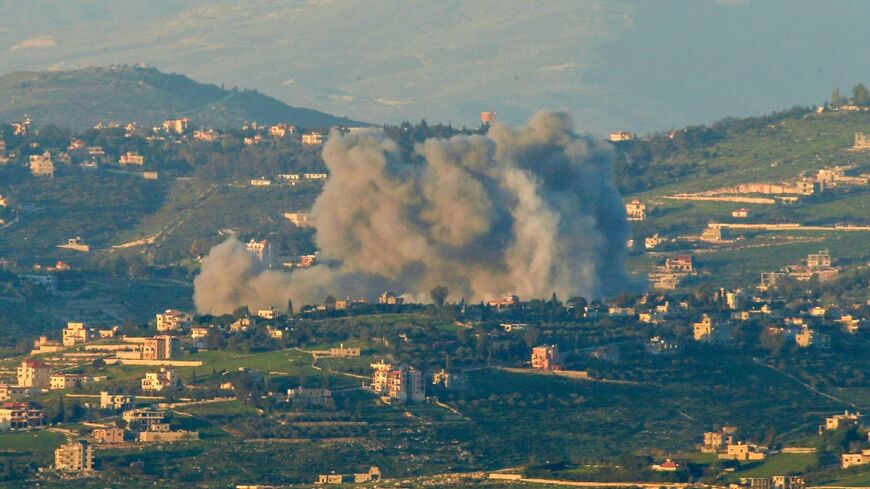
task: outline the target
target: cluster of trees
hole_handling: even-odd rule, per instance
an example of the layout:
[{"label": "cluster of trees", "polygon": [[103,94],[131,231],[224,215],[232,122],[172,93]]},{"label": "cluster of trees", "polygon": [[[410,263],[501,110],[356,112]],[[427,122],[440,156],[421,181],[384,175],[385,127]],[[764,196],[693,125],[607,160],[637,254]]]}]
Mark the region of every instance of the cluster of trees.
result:
[{"label": "cluster of trees", "polygon": [[870,90],[862,83],[861,83],[852,88],[852,97],[850,98],[843,95],[838,87],[834,89],[833,88],[830,102],[830,106],[836,108],[846,105],[850,105],[862,107],[870,106]]}]

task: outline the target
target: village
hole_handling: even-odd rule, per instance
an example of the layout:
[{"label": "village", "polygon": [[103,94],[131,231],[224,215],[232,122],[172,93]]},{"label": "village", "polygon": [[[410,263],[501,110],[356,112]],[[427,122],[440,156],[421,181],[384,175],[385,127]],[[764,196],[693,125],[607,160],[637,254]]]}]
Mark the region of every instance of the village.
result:
[{"label": "village", "polygon": [[[813,237],[799,259],[751,272],[751,280],[720,280],[724,268],[711,265],[710,254],[762,243],[768,235],[807,233],[854,236],[870,231],[863,223],[811,224],[758,221],[755,206],[797,206],[821,195],[866,191],[868,176],[859,166],[831,164],[780,183],[750,183],[653,199],[625,198],[625,216],[634,227],[626,246],[637,277],[649,285],[638,292],[593,301],[583,297],[521,297],[511,293],[476,303],[447,300],[448,290],[432,291],[430,301],[391,290],[369,290],[365,297],[327,296],[317,303],[281,304],[218,315],[197,314],[187,300],[141,300],[148,318],[135,317],[107,293],[97,295],[87,268],[103,254],[157,249],[164,231],[115,245],[76,231],[51,245],[61,258],[0,262],[9,279],[59,299],[48,307],[55,321],[26,347],[6,356],[0,366],[0,442],[34,435],[44,445],[26,464],[2,459],[11,477],[42,482],[107,480],[120,474],[144,481],[196,479],[194,467],[229,470],[196,451],[213,450],[257,465],[256,455],[292,446],[323,455],[322,459],[291,466],[274,478],[293,485],[396,484],[411,476],[466,472],[483,481],[624,482],[628,485],[765,489],[801,489],[863,474],[870,466],[870,443],[863,390],[870,300],[866,295],[868,264],[841,256]],[[149,182],[192,178],[158,166],[145,145],[93,145],[76,136],[63,148],[29,147],[25,152],[8,151],[0,139],[0,158],[27,168],[27,178],[46,182],[72,172],[123,172]],[[302,131],[287,123],[219,131],[180,117],[153,128],[111,123],[93,130],[123,133],[123,140],[182,146],[234,144],[262,148],[287,144],[302,151],[318,152],[330,132],[325,128]],[[257,269],[293,271],[322,263],[321,254],[264,231],[237,235]],[[254,198],[264,192],[317,192],[329,179],[328,171],[314,163],[298,170],[234,178],[227,186]],[[669,201],[718,202],[730,218],[711,221],[687,234],[652,226]],[[270,218],[298,234],[311,233],[315,225],[309,204],[270,210]],[[20,205],[24,217],[10,211],[21,198],[13,189],[0,197],[10,230],[36,211]],[[232,475],[238,487],[279,487],[240,469]],[[650,398],[658,402],[657,423],[639,423],[633,409],[646,409]],[[349,463],[337,464],[325,453],[337,446],[354,454]],[[32,120],[12,124],[16,138],[32,134]],[[609,136],[615,144],[631,143],[636,136],[623,131]],[[598,430],[621,440],[600,450]],[[850,151],[861,153],[869,146],[859,133]],[[767,420],[766,408],[779,409],[776,421]],[[483,112],[483,127],[494,121],[495,113]],[[565,462],[544,463],[562,452]],[[563,425],[556,411],[573,421]],[[337,134],[360,129],[336,127]]]}]

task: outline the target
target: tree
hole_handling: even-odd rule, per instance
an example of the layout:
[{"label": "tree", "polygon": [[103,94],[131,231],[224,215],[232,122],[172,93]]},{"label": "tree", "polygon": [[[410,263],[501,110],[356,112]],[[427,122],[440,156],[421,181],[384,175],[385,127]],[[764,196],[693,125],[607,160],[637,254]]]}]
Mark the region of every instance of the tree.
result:
[{"label": "tree", "polygon": [[449,291],[446,286],[439,285],[433,288],[430,292],[430,297],[435,305],[437,305],[439,308],[443,306],[448,296]]},{"label": "tree", "polygon": [[870,105],[870,91],[863,84],[859,84],[853,88],[853,104],[859,106],[866,106]]},{"label": "tree", "polygon": [[326,297],[324,304],[327,308],[331,309],[335,309],[336,305],[336,298],[332,295],[331,294]]},{"label": "tree", "polygon": [[842,96],[840,91],[839,88],[835,88],[832,92],[831,99],[830,103],[832,107],[839,107],[842,103]]},{"label": "tree", "polygon": [[292,299],[288,298],[287,310],[287,314],[289,315],[293,315],[294,312]]}]

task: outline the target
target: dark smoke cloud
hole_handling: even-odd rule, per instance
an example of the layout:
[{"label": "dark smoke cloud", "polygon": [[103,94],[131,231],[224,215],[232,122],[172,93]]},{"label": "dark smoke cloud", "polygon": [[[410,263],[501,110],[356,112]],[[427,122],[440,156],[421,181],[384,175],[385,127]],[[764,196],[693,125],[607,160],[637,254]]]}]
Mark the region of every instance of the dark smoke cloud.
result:
[{"label": "dark smoke cloud", "polygon": [[496,123],[485,136],[458,136],[448,139],[428,139],[414,150],[425,164],[403,161],[398,145],[376,129],[345,135],[331,134],[322,154],[331,175],[312,210],[320,255],[328,264],[288,274],[257,271],[238,255],[245,250],[236,240],[215,247],[203,263],[201,275],[196,279],[196,306],[202,312],[224,312],[244,303],[284,306],[290,296],[297,303],[321,302],[327,294],[371,298],[384,290],[393,290],[424,301],[433,287],[446,284],[453,299],[486,300],[512,293],[524,298],[581,295],[588,298],[608,296],[630,287],[623,261],[628,230],[623,204],[612,178],[613,154],[610,145],[574,133],[568,114],[542,112],[535,115],[526,127],[516,129]]}]

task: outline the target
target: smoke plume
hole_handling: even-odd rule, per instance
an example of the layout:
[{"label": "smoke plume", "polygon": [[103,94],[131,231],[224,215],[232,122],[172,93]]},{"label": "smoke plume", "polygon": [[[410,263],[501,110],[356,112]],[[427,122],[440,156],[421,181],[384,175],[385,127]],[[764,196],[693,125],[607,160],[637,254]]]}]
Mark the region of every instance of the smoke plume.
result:
[{"label": "smoke plume", "polygon": [[613,154],[610,145],[574,133],[569,114],[540,112],[522,129],[495,123],[485,136],[458,136],[448,139],[429,139],[417,145],[410,162],[403,159],[398,145],[378,130],[365,130],[342,136],[333,131],[322,151],[330,176],[312,210],[321,265],[288,273],[260,270],[238,241],[230,240],[212,249],[195,282],[195,302],[199,312],[222,313],[241,305],[284,307],[290,297],[296,304],[321,302],[328,295],[372,298],[387,289],[422,300],[434,286],[447,285],[452,299],[487,300],[514,293],[522,298],[547,297],[554,292],[563,298],[578,295],[593,298],[611,295],[628,288],[629,280],[623,264],[628,227],[622,201],[612,181]]}]

